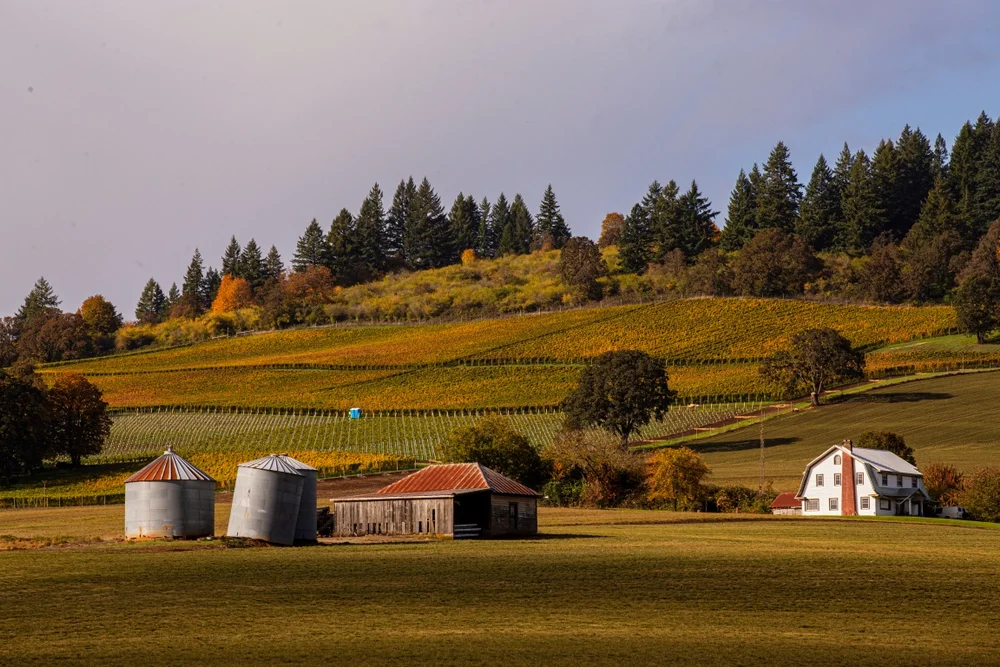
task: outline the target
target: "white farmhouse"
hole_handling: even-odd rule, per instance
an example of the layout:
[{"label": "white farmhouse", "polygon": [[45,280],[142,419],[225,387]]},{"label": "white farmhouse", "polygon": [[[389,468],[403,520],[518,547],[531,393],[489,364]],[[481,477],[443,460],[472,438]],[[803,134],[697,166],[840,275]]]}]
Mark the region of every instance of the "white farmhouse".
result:
[{"label": "white farmhouse", "polygon": [[852,441],[831,447],[807,465],[796,497],[802,501],[802,516],[841,515],[883,516],[890,515],[923,515],[925,504],[929,499],[921,472],[914,466],[889,451],[853,447]]}]

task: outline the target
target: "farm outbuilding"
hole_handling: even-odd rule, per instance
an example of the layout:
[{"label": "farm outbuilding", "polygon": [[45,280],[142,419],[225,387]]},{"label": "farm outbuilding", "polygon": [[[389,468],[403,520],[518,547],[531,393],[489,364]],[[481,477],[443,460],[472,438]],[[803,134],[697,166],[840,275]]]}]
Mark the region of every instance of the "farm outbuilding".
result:
[{"label": "farm outbuilding", "polygon": [[802,501],[796,498],[795,492],[785,492],[779,494],[769,506],[773,514],[778,515],[802,515]]},{"label": "farm outbuilding", "polygon": [[164,453],[125,481],[125,534],[128,539],[147,538],[199,538],[214,535],[215,480],[172,451],[171,446]]},{"label": "farm outbuilding", "polygon": [[[235,485],[232,507],[227,532],[228,536],[256,539],[283,545],[292,545],[295,538],[306,477],[283,457],[273,454],[263,458],[240,464]],[[315,531],[315,510],[313,510],[313,519]]]},{"label": "farm outbuilding", "polygon": [[437,535],[458,538],[522,536],[537,535],[537,501],[539,493],[478,463],[431,465],[368,496],[334,499],[335,536],[380,535]]},{"label": "farm outbuilding", "polygon": [[285,454],[279,456],[304,476],[304,482],[299,507],[299,513],[296,525],[294,539],[304,541],[317,541],[317,483],[318,473],[317,469]]}]

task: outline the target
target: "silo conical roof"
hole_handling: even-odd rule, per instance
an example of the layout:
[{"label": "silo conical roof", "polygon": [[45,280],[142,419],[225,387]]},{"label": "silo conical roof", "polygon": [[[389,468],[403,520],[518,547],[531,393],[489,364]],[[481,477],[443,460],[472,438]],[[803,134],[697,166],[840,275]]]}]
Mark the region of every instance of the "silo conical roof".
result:
[{"label": "silo conical roof", "polygon": [[317,469],[296,459],[291,457],[287,454],[281,454],[277,455],[284,460],[290,465],[297,470],[316,471]]},{"label": "silo conical roof", "polygon": [[299,476],[303,474],[285,458],[276,454],[272,454],[258,459],[240,464],[239,467],[244,468],[251,468],[276,472]]},{"label": "silo conical roof", "polygon": [[173,452],[173,447],[169,446],[163,454],[126,480],[124,483],[158,481],[215,481],[215,480],[180,456]]}]

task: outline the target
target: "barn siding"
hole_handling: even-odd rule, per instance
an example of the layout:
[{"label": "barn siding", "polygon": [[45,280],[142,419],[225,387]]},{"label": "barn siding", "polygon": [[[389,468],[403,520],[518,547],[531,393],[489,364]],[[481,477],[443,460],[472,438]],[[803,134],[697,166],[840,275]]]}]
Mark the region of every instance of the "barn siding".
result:
[{"label": "barn siding", "polygon": [[[493,494],[491,498],[490,536],[495,537],[517,535],[537,535],[537,498],[525,496],[513,496]],[[510,503],[517,503],[517,527],[511,526],[510,515]]]},{"label": "barn siding", "polygon": [[453,498],[448,498],[434,499],[398,499],[349,501],[334,501],[335,528],[333,533],[338,536],[352,536],[372,534],[400,535],[421,534],[453,535]]}]

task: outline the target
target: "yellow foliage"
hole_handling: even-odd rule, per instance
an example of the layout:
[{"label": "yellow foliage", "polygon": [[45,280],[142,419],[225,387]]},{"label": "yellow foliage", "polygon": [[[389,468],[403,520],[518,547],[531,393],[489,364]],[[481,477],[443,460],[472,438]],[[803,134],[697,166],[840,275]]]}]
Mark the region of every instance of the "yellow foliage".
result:
[{"label": "yellow foliage", "polygon": [[216,313],[226,313],[253,306],[253,295],[249,284],[244,278],[235,278],[227,274],[223,277],[216,297],[212,305],[212,311]]}]

